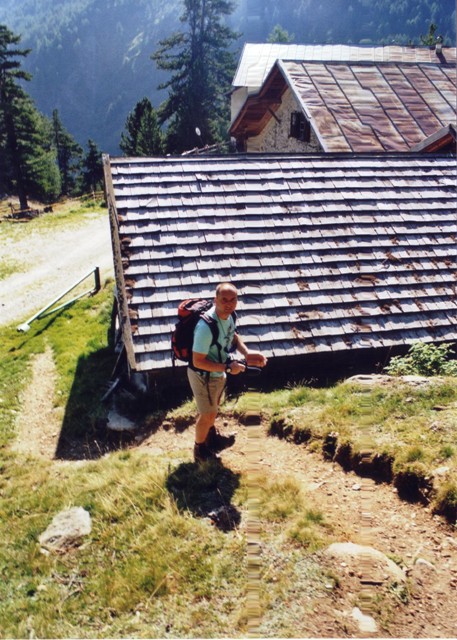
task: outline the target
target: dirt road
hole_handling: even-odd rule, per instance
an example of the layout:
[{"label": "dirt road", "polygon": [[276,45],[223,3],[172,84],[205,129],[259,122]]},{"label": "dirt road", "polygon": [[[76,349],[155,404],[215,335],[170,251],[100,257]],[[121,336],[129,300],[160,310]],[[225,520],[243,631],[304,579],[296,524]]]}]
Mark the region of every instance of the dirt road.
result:
[{"label": "dirt road", "polygon": [[[1,258],[1,263],[16,265],[15,272],[0,281],[0,324],[22,323],[96,266],[100,268],[102,282],[113,273],[108,216],[100,213],[95,213],[75,223],[69,223],[65,228],[38,230],[37,226],[32,227],[28,224],[15,225],[14,234],[7,229],[8,223],[0,224]],[[85,284],[86,289],[91,288],[93,280],[88,280]]]}]

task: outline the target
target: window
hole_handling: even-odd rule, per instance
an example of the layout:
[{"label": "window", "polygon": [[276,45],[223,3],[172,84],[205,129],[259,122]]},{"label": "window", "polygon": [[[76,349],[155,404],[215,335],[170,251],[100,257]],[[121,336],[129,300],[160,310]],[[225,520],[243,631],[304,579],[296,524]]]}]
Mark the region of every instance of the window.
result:
[{"label": "window", "polygon": [[295,111],[291,113],[290,130],[290,136],[304,142],[309,142],[311,130],[310,123],[302,112]]}]

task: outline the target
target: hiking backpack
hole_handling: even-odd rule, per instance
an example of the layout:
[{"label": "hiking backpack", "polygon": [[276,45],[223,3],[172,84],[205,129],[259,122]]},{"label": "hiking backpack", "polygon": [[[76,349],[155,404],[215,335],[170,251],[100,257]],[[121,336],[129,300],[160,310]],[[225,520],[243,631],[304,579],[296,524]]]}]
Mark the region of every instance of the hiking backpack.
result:
[{"label": "hiking backpack", "polygon": [[[176,359],[189,363],[192,367],[192,350],[194,331],[199,320],[202,319],[207,323],[212,333],[212,339],[211,346],[216,345],[219,351],[219,358],[221,358],[221,352],[222,348],[219,342],[219,330],[216,320],[206,313],[213,306],[213,302],[205,299],[198,298],[194,299],[187,299],[181,302],[178,307],[178,320],[172,332],[171,340],[172,352],[172,362],[174,367]],[[231,313],[234,320],[236,323],[236,312]]]},{"label": "hiking backpack", "polygon": [[178,320],[172,333],[171,340],[173,366],[175,363],[176,359],[191,363],[192,357],[192,349],[194,330],[199,320],[202,319],[206,322],[212,331],[213,339],[212,344],[218,344],[219,333],[216,321],[206,313],[213,305],[213,302],[205,299],[196,298],[198,299],[188,299],[181,302],[178,307]]}]

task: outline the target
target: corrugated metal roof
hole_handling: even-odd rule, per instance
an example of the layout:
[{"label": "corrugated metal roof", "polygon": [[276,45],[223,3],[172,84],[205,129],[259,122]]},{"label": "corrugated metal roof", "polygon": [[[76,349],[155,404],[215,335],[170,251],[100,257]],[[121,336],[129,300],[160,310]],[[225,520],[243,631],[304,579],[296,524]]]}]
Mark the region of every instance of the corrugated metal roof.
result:
[{"label": "corrugated metal roof", "polygon": [[265,43],[245,43],[232,85],[236,87],[248,87],[255,90],[261,86],[277,60],[351,62],[363,61],[368,62],[439,62],[443,60],[455,64],[456,60],[456,48],[443,48],[443,56],[439,57],[432,47],[414,47],[393,45],[387,46],[356,46],[339,44],[333,45],[308,45]]},{"label": "corrugated metal roof", "polygon": [[222,280],[233,280],[240,289],[239,328],[251,348],[259,348],[270,357],[403,344],[416,340],[457,340],[457,288],[455,159],[435,156],[387,154],[365,156],[348,154],[286,156],[257,154],[250,156],[143,158],[104,158],[111,171],[112,192],[119,222],[112,225],[114,246],[121,248],[122,273],[117,273],[118,287],[123,287],[132,329],[133,353],[138,371],[170,368],[170,333],[175,321],[178,302],[187,297],[213,297],[215,285]]}]

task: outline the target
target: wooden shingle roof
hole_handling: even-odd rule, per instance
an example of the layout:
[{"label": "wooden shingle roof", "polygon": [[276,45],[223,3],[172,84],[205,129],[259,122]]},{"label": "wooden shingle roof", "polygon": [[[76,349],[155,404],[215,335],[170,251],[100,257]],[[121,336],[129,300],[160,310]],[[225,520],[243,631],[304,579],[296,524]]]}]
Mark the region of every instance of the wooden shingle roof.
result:
[{"label": "wooden shingle roof", "polygon": [[125,334],[131,366],[140,371],[160,370],[170,368],[170,331],[174,324],[178,302],[187,297],[212,297],[216,283],[231,279],[240,290],[239,329],[249,346],[261,349],[268,357],[289,356],[406,344],[415,339],[440,341],[457,340],[456,172],[455,158],[412,154],[353,155],[339,154],[286,156],[257,154],[250,156],[139,158],[105,158],[105,171],[112,228],[116,276],[125,322]]}]

